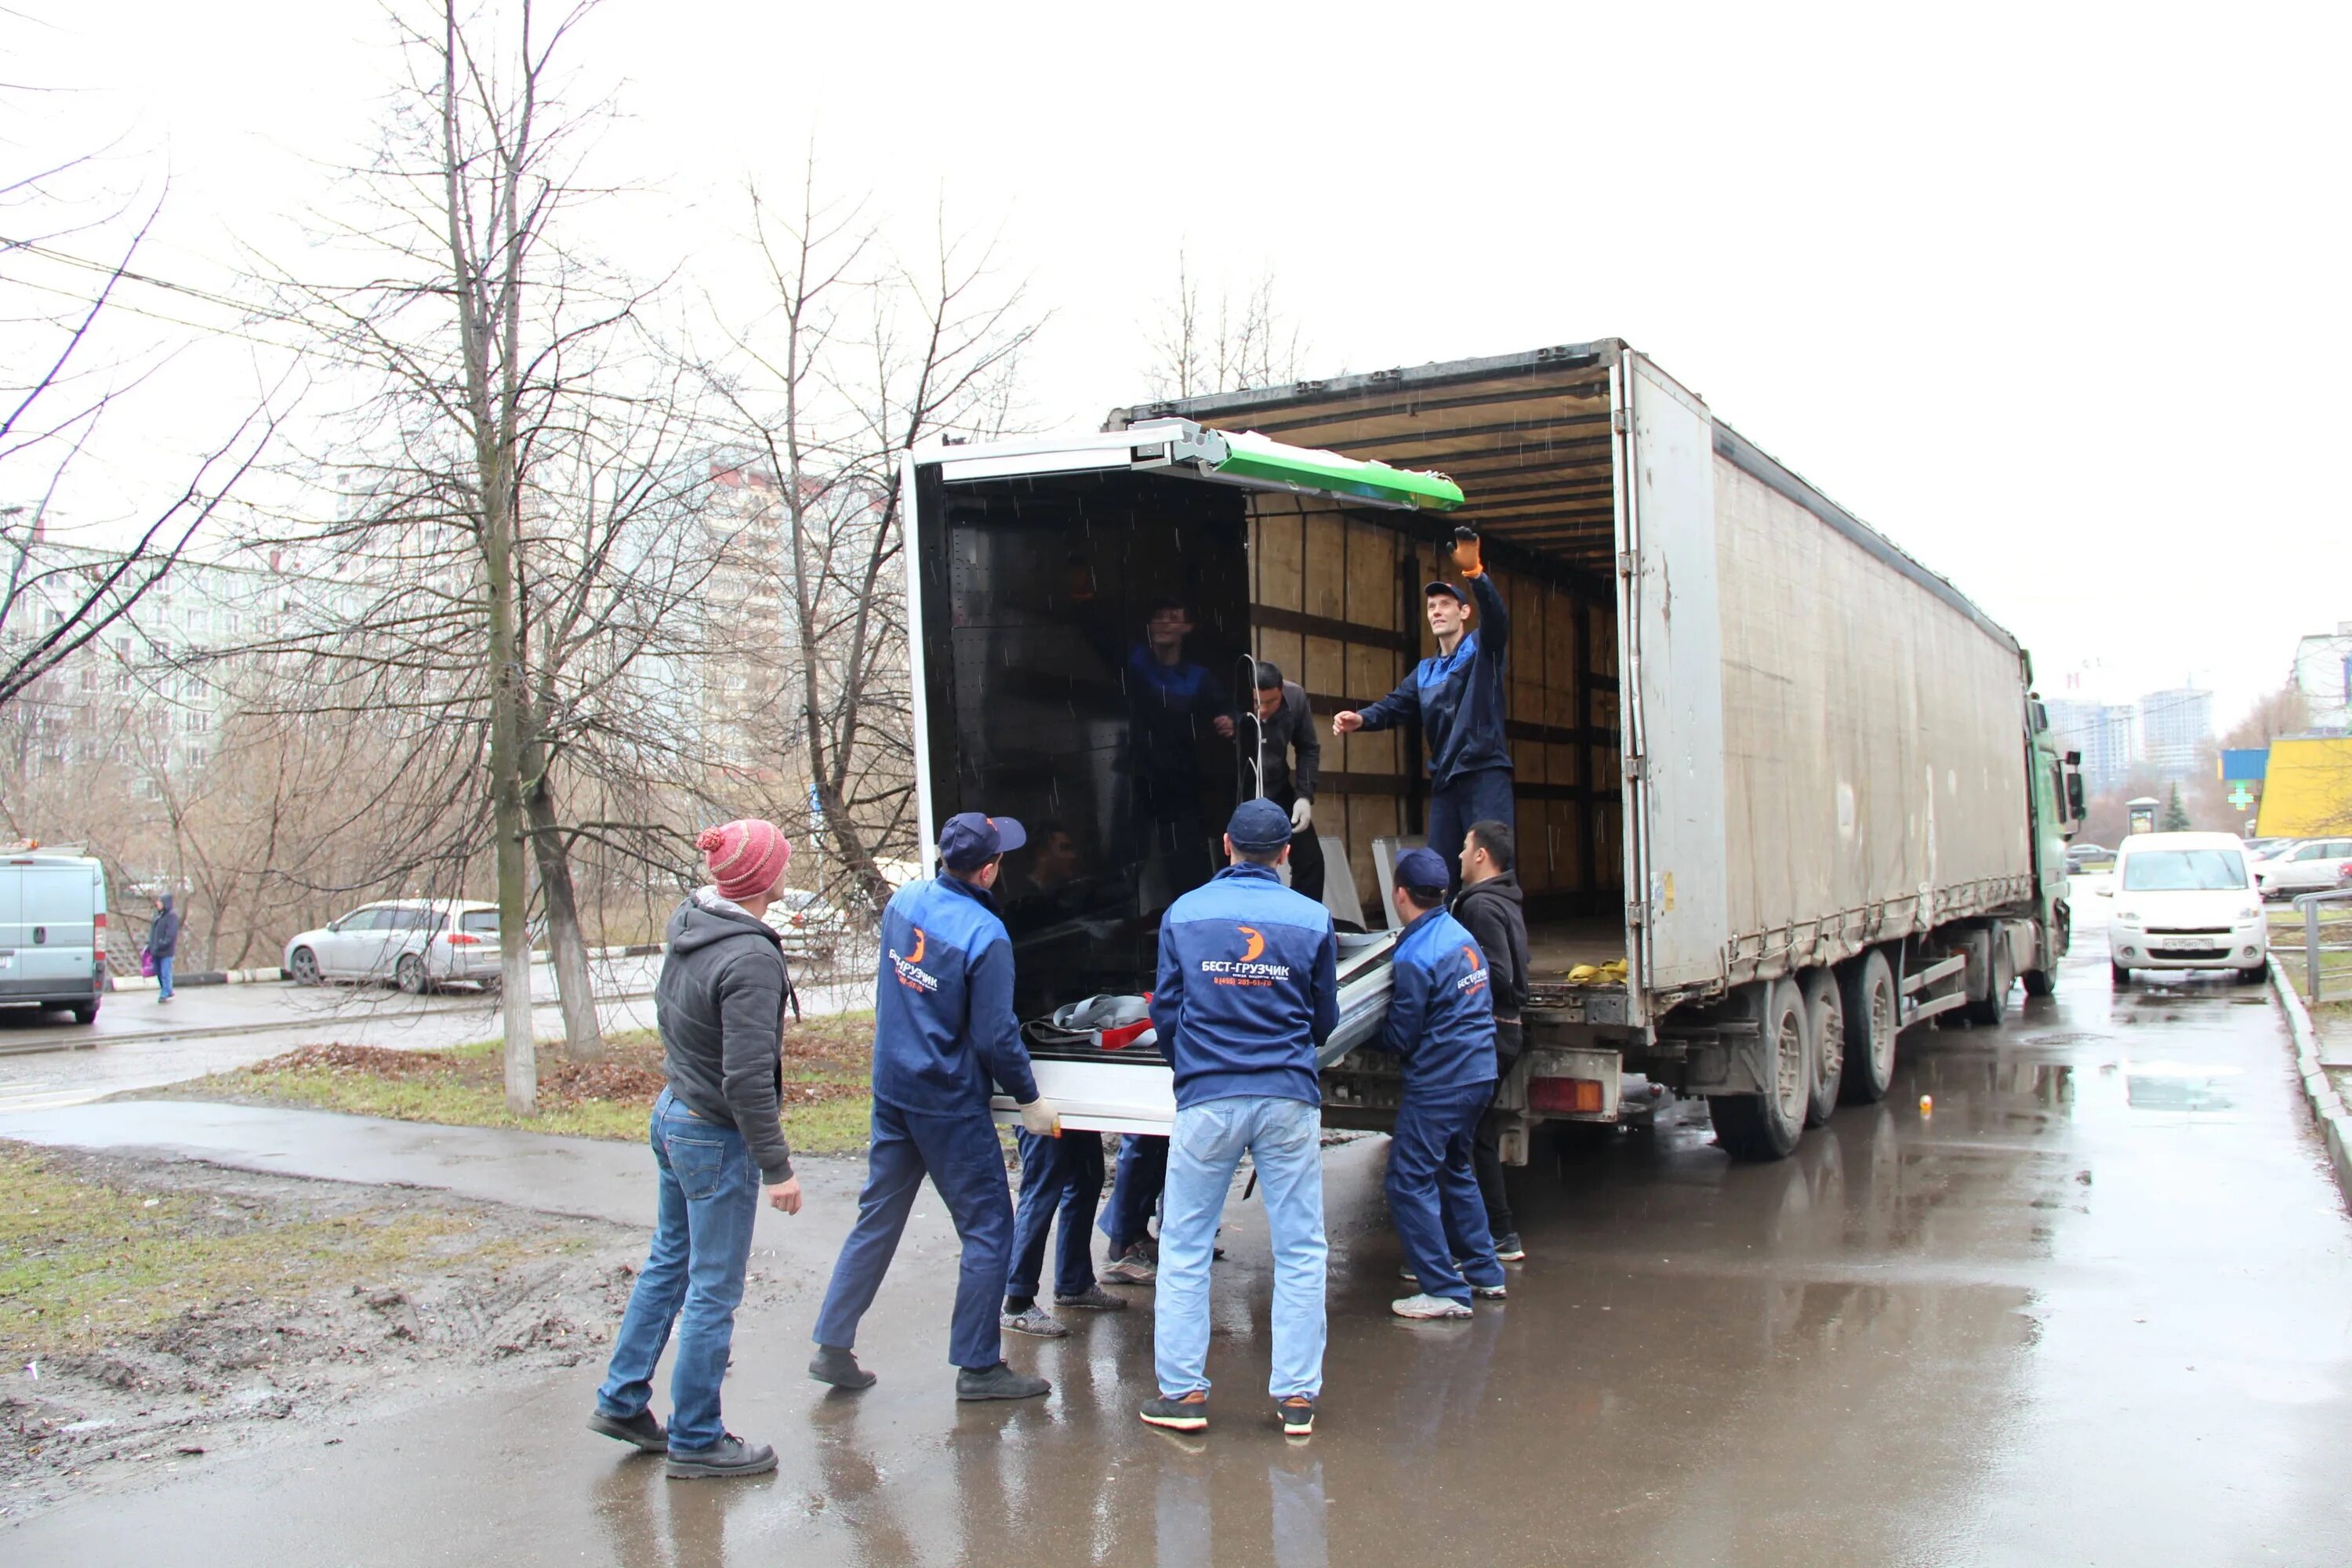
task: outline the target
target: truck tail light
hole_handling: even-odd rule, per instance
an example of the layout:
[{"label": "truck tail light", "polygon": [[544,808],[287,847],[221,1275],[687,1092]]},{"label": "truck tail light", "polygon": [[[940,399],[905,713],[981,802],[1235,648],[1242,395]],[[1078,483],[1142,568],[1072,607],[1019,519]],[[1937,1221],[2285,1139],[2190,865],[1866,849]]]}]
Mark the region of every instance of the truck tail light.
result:
[{"label": "truck tail light", "polygon": [[1528,1081],[1528,1106],[1535,1110],[1553,1113],[1598,1112],[1602,1109],[1602,1084],[1597,1080],[1559,1078],[1534,1078]]},{"label": "truck tail light", "polygon": [[473,946],[481,944],[482,940],[479,936],[467,932],[460,931],[447,934],[446,940],[450,946]]},{"label": "truck tail light", "polygon": [[108,929],[108,919],[106,913],[102,910],[96,912],[94,919],[96,930],[102,933]]}]

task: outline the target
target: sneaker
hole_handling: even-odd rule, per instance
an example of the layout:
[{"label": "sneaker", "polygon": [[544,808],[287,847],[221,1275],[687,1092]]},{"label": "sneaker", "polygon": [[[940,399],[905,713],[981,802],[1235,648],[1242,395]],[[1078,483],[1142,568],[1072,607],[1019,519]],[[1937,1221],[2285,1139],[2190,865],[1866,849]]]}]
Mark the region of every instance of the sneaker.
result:
[{"label": "sneaker", "polygon": [[1312,1434],[1315,1416],[1315,1405],[1313,1400],[1302,1395],[1294,1395],[1276,1402],[1276,1411],[1285,1435],[1290,1437],[1306,1437]]},{"label": "sneaker", "polygon": [[1526,1252],[1517,1233],[1509,1233],[1496,1238],[1495,1244],[1496,1255],[1500,1262],[1517,1262],[1525,1259]]},{"label": "sneaker", "polygon": [[1139,1243],[1130,1246],[1105,1268],[1101,1278],[1105,1282],[1149,1287],[1155,1282],[1156,1267],[1145,1251],[1142,1244]]},{"label": "sneaker", "polygon": [[646,1452],[663,1453],[667,1452],[667,1436],[663,1426],[648,1409],[625,1418],[607,1415],[600,1411],[593,1413],[587,1424],[590,1430],[632,1445]]},{"label": "sneaker", "polygon": [[1391,1302],[1391,1312],[1402,1318],[1420,1320],[1439,1320],[1469,1319],[1473,1314],[1468,1304],[1452,1299],[1419,1294]]},{"label": "sneaker", "polygon": [[1043,1308],[1034,1304],[1020,1312],[1003,1312],[1000,1321],[1002,1329],[1040,1338],[1057,1338],[1066,1336],[1070,1331],[1066,1326],[1045,1311]]},{"label": "sneaker", "polygon": [[1507,1298],[1507,1288],[1505,1284],[1486,1287],[1474,1285],[1470,1286],[1474,1298],[1481,1300],[1500,1300]]},{"label": "sneaker", "polygon": [[710,1479],[765,1474],[777,1468],[777,1457],[772,1446],[747,1443],[731,1434],[726,1434],[713,1446],[691,1450],[669,1449],[665,1474],[671,1479]]},{"label": "sneaker", "polygon": [[1015,1400],[1039,1397],[1050,1392],[1051,1384],[1045,1378],[1016,1373],[1002,1361],[992,1367],[980,1370],[960,1369],[957,1381],[957,1399],[965,1401]]},{"label": "sneaker", "polygon": [[1163,1395],[1150,1400],[1140,1407],[1140,1419],[1146,1424],[1172,1431],[1195,1432],[1205,1429],[1208,1423],[1206,1393],[1197,1390],[1181,1399],[1171,1399]]},{"label": "sneaker", "polygon": [[808,1373],[813,1379],[846,1390],[860,1390],[871,1386],[877,1380],[877,1375],[860,1366],[851,1350],[844,1347],[820,1346],[817,1353],[809,1364]]},{"label": "sneaker", "polygon": [[1104,1290],[1097,1285],[1076,1296],[1055,1295],[1056,1308],[1109,1311],[1122,1311],[1129,1309],[1129,1304],[1126,1300]]}]

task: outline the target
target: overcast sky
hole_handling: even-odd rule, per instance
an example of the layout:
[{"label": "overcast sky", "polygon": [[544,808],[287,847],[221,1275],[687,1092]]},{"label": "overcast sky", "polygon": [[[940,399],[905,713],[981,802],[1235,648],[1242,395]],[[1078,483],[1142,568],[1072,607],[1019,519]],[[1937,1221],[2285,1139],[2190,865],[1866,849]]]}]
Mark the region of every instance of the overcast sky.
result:
[{"label": "overcast sky", "polygon": [[[791,181],[813,136],[831,180],[906,229],[940,196],[974,229],[1001,229],[1005,263],[1055,314],[1027,365],[1033,418],[1086,426],[1146,394],[1146,327],[1171,289],[1177,247],[1238,285],[1266,268],[1311,344],[1309,372],[1358,371],[1620,335],[1652,355],[1745,434],[1958,584],[2032,648],[2044,693],[2124,700],[2187,679],[2216,689],[2221,724],[2284,677],[2295,637],[2352,620],[2352,539],[2340,476],[2352,346],[2347,303],[2347,6],[829,6],[612,0],[582,32],[573,63],[626,110],[599,155],[649,193],[607,209],[605,247],[648,269],[685,264],[723,292],[748,176]],[[69,90],[14,99],[4,129],[19,163],[114,140],[107,167],[118,188],[172,186],[152,267],[218,287],[240,243],[291,261],[302,242],[292,216],[325,197],[329,171],[368,143],[395,66],[382,10],[352,0],[223,0],[212,5],[16,0],[41,21],[5,21],[10,81]],[[184,356],[160,384],[184,417],[253,366],[217,351]],[[137,489],[138,459],[102,452],[119,490]],[[187,439],[125,419],[111,439]]]}]

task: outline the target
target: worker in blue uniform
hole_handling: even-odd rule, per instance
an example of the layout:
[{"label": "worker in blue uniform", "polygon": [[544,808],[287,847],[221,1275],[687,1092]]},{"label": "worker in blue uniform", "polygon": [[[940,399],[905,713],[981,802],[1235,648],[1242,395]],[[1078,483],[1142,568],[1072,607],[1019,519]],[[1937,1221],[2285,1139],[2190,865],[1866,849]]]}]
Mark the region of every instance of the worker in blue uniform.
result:
[{"label": "worker in blue uniform", "polygon": [[1502,1300],[1507,1293],[1473,1166],[1475,1135],[1498,1079],[1493,1006],[1487,964],[1473,936],[1445,909],[1445,868],[1432,849],[1415,847],[1396,859],[1395,907],[1404,922],[1392,959],[1392,987],[1381,1047],[1403,1058],[1403,1086],[1384,1183],[1392,1218],[1405,1248],[1405,1275],[1419,1287],[1416,1294],[1391,1303],[1398,1317],[1427,1320],[1468,1318],[1473,1298]]},{"label": "worker in blue uniform", "polygon": [[1333,718],[1334,735],[1386,730],[1417,715],[1431,758],[1426,841],[1448,870],[1443,886],[1451,889],[1458,878],[1458,861],[1467,827],[1476,821],[1515,822],[1513,761],[1505,732],[1507,658],[1510,623],[1507,606],[1484,570],[1478,536],[1471,529],[1456,529],[1452,560],[1469,584],[1478,626],[1469,628],[1471,605],[1454,584],[1439,578],[1424,587],[1425,614],[1440,652],[1421,661],[1390,695],[1360,710],[1340,710]]},{"label": "worker in blue uniform", "polygon": [[877,989],[869,1171],[855,1224],[842,1248],[815,1328],[812,1377],[842,1388],[864,1388],[876,1380],[853,1355],[856,1329],[888,1267],[923,1178],[928,1174],[949,1211],[963,1248],[950,1345],[960,1400],[1019,1399],[1047,1394],[1047,1380],[1013,1371],[1003,1362],[998,1305],[1009,1275],[1013,1215],[1003,1155],[991,1113],[992,1080],[1016,1100],[1025,1131],[1044,1138],[1058,1130],[1053,1110],[1041,1099],[1013,1009],[1012,946],[992,896],[1004,854],[1026,842],[1019,822],[966,812],[949,819],[939,838],[940,873],[900,888],[885,909]]}]

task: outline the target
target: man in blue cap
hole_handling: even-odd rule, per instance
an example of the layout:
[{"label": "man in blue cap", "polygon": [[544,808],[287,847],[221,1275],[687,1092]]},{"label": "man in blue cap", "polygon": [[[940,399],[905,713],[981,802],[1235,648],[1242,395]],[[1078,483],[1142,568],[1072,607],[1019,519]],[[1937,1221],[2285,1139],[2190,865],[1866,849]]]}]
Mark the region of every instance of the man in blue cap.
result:
[{"label": "man in blue cap", "polygon": [[950,1214],[963,1248],[950,1341],[960,1400],[1020,1399],[1047,1394],[1047,1380],[1014,1372],[1003,1363],[997,1305],[1008,1276],[1013,1218],[1004,1164],[990,1110],[992,1079],[1018,1102],[1025,1130],[1043,1138],[1057,1131],[1054,1110],[1041,1100],[1013,1009],[1013,974],[1011,943],[992,896],[1004,854],[1026,842],[1018,821],[968,812],[950,818],[939,837],[940,875],[902,887],[885,908],[877,993],[869,1172],[854,1226],[845,1239],[815,1327],[813,1378],[854,1390],[876,1381],[853,1355],[856,1329],[890,1263],[922,1179],[928,1174]]},{"label": "man in blue cap", "polygon": [[1270,800],[1254,799],[1234,811],[1223,841],[1230,864],[1204,885],[1177,899],[1161,918],[1151,1020],[1173,1074],[1177,1110],[1170,1142],[1159,1253],[1155,1324],[1155,1370],[1160,1394],[1141,1406],[1146,1424],[1192,1432],[1207,1425],[1211,1265],[1216,1231],[1241,1156],[1250,1154],[1264,1197],[1275,1262],[1271,1392],[1283,1430],[1297,1437],[1312,1433],[1327,1331],[1324,1300],[1327,1256],[1321,1189],[1318,1049],[1338,1024],[1337,944],[1328,910],[1282,885],[1276,868],[1289,856],[1291,816]]},{"label": "man in blue cap", "polygon": [[1505,679],[1510,621],[1507,606],[1483,568],[1478,535],[1468,528],[1457,528],[1452,556],[1475,599],[1477,629],[1469,630],[1469,607],[1459,587],[1441,578],[1424,587],[1425,613],[1441,652],[1420,662],[1390,695],[1359,710],[1341,710],[1332,719],[1334,735],[1386,730],[1417,715],[1431,756],[1426,841],[1449,871],[1440,887],[1451,887],[1467,828],[1478,821],[1515,822],[1513,760],[1505,733],[1506,703]]},{"label": "man in blue cap", "polygon": [[1408,850],[1395,861],[1395,908],[1404,922],[1392,959],[1392,986],[1381,1047],[1403,1057],[1403,1088],[1384,1183],[1393,1221],[1405,1247],[1405,1275],[1418,1285],[1418,1293],[1392,1303],[1392,1312],[1412,1320],[1469,1318],[1472,1298],[1500,1300],[1507,1293],[1472,1163],[1475,1131],[1495,1090],[1497,1070],[1491,981],[1486,959],[1472,935],[1445,909],[1446,866],[1434,850],[1423,847]]}]

